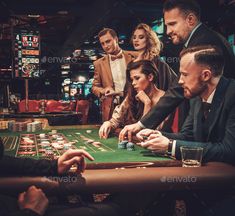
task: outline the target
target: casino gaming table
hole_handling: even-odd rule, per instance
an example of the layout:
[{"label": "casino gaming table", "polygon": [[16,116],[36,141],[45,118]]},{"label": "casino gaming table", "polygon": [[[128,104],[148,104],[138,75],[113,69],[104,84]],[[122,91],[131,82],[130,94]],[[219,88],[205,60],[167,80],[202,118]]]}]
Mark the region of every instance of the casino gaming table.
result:
[{"label": "casino gaming table", "polygon": [[[87,168],[85,172],[81,174],[72,173],[66,177],[5,177],[0,179],[0,191],[7,191],[11,190],[15,192],[24,190],[32,184],[40,187],[49,194],[83,192],[101,193],[143,191],[187,190],[208,189],[229,188],[234,186],[235,182],[235,167],[227,164],[217,162],[205,164],[201,167],[197,168],[193,168],[181,167],[181,162],[167,157],[156,155],[140,147],[136,146],[134,151],[128,151],[125,149],[118,149],[118,140],[115,136],[105,140],[100,140],[98,136],[98,126],[55,126],[47,128],[47,130],[30,133],[31,138],[34,139],[37,146],[36,151],[33,155],[24,155],[18,154],[22,150],[19,148],[22,137],[28,132],[14,132],[2,131],[0,135],[3,139],[5,147],[5,154],[20,157],[32,157],[37,159],[47,157],[40,151],[40,134],[47,134],[53,142],[51,131],[56,130],[56,134],[61,136],[68,142],[73,142],[73,148],[85,149],[95,158],[94,162],[87,161]],[[53,156],[58,156],[63,153],[63,150],[55,150]],[[94,145],[95,142],[100,142],[100,144]]]},{"label": "casino gaming table", "polygon": [[[37,159],[42,158],[46,158],[46,155],[42,148],[41,144],[45,140],[49,140],[50,143],[61,142],[53,137],[62,137],[63,142],[68,142],[72,143],[72,149],[83,149],[90,153],[95,159],[95,162],[87,161],[88,164],[87,169],[113,168],[134,167],[168,166],[181,166],[180,162],[167,157],[160,156],[138,146],[135,146],[134,151],[129,151],[125,149],[118,149],[118,138],[114,136],[108,139],[100,139],[98,135],[98,127],[92,127],[73,129],[74,125],[70,127],[56,127],[60,128],[54,132],[55,129],[51,130],[45,130],[34,132],[27,133],[26,131],[22,132],[2,132],[1,135],[4,144],[5,150],[5,154],[18,157],[29,157]],[[24,151],[23,147],[28,149],[28,145],[22,144],[25,137],[30,137],[30,139],[34,141],[35,146],[32,153],[31,155],[31,151]],[[52,148],[55,157],[61,155],[65,149],[59,150]],[[56,128],[55,126],[50,128]]]}]

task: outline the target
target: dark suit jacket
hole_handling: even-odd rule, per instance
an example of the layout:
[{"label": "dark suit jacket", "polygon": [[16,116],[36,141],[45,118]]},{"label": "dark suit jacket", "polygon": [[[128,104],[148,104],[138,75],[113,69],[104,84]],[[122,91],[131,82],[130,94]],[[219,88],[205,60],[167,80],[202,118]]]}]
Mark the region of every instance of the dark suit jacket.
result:
[{"label": "dark suit jacket", "polygon": [[[231,47],[224,37],[217,33],[209,29],[209,28],[202,24],[194,33],[191,38],[189,42],[188,47],[200,45],[214,45],[219,47],[223,51],[225,58],[225,64],[224,73],[225,77],[231,78],[235,78],[235,58]],[[166,93],[152,109],[150,112],[141,119],[141,123],[148,128],[156,128],[166,117],[170,113],[184,100],[183,90],[178,84],[173,88],[169,89]]]},{"label": "dark suit jacket", "polygon": [[11,175],[15,176],[20,175],[35,176],[39,176],[48,175],[46,176],[53,175],[57,175],[57,160],[50,161],[48,160],[36,160],[29,158],[18,158],[7,156],[3,156],[4,149],[3,146],[1,138],[0,139],[0,176],[7,176]]},{"label": "dark suit jacket", "polygon": [[[1,138],[0,139],[0,176],[21,176],[25,175],[29,176],[57,175],[57,160],[52,161],[46,160],[36,160],[28,158],[16,158],[8,156],[3,156],[4,150],[3,144]],[[13,210],[15,209],[15,205],[16,204],[12,203],[12,199],[9,199],[8,196],[1,196],[1,193],[0,196],[0,215],[23,216],[38,216],[40,215],[29,209],[17,210]],[[13,208],[9,209],[10,206],[13,206]],[[9,202],[8,206],[6,203]]]},{"label": "dark suit jacket", "polygon": [[190,100],[190,111],[188,116],[180,132],[176,134],[170,133],[162,133],[169,138],[177,140],[176,143],[176,158],[179,159],[181,158],[180,151],[180,146],[200,147],[204,147],[204,152],[203,157],[204,161],[218,161],[230,163],[235,164],[235,96],[235,80],[229,80],[223,77],[222,77],[219,82],[217,87],[215,93],[211,106],[211,110],[205,123],[202,123],[201,98],[197,97]]}]

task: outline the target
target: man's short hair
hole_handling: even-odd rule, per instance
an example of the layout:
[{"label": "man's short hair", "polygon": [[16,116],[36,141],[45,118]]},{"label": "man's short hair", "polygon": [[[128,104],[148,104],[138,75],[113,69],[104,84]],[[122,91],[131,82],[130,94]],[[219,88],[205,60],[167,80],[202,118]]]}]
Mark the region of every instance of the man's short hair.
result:
[{"label": "man's short hair", "polygon": [[117,33],[112,29],[110,28],[103,28],[98,34],[98,38],[99,38],[103,36],[108,33],[110,33],[110,34],[113,38],[117,37]]},{"label": "man's short hair", "polygon": [[173,9],[177,8],[186,15],[188,15],[190,13],[194,13],[199,20],[200,20],[201,10],[199,4],[194,0],[166,0],[163,6],[163,11],[169,11]]},{"label": "man's short hair", "polygon": [[196,46],[189,48],[183,50],[180,54],[180,60],[184,55],[189,54],[194,54],[194,60],[196,64],[207,66],[212,72],[214,77],[223,75],[223,70],[225,62],[224,56],[222,52],[218,47],[209,45],[204,45],[206,46]]}]

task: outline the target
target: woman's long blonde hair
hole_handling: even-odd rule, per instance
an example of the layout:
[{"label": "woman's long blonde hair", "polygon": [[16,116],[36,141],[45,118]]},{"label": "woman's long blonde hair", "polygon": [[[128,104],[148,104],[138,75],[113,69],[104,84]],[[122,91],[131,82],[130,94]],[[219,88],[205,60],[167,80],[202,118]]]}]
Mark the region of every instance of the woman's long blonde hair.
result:
[{"label": "woman's long blonde hair", "polygon": [[135,29],[133,32],[131,39],[132,44],[133,43],[133,39],[134,33],[137,29],[143,29],[146,35],[146,49],[144,53],[143,54],[143,58],[148,60],[152,60],[155,56],[159,56],[161,50],[163,46],[161,41],[159,39],[157,35],[151,28],[151,27],[144,23],[140,23]]}]

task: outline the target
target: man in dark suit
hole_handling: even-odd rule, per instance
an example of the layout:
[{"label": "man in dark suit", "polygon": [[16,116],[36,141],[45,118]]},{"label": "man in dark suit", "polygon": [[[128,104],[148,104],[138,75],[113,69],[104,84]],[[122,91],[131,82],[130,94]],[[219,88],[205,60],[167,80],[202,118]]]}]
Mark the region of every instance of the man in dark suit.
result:
[{"label": "man in dark suit", "polygon": [[[18,200],[13,194],[6,195],[6,191],[0,193],[0,216],[37,216],[48,215],[55,216],[64,215],[68,216],[75,215],[91,216],[106,215],[113,215],[117,216],[119,207],[117,204],[110,202],[98,204],[90,202],[83,202],[76,206],[72,206],[66,203],[53,203],[48,206],[49,202],[47,197],[41,189],[35,186],[31,186],[25,191],[19,194]],[[94,160],[94,159],[88,152],[81,150],[68,150],[56,160],[46,160],[44,159],[36,160],[29,158],[16,158],[9,156],[4,156],[4,146],[0,137],[0,177],[5,176],[50,176],[62,182],[64,181],[69,183],[70,179],[65,174],[70,169],[73,164],[77,164],[77,172],[83,172],[85,169],[85,159]]]},{"label": "man in dark suit", "polygon": [[[190,111],[181,131],[178,133],[167,133],[145,129],[136,134],[138,138],[143,140],[144,135],[148,137],[146,141],[142,142],[141,146],[155,152],[168,154],[176,157],[176,159],[181,159],[180,147],[184,146],[189,147],[203,147],[203,161],[218,161],[228,163],[235,165],[235,104],[234,100],[235,94],[235,81],[232,79],[229,80],[222,76],[224,64],[224,56],[217,48],[209,46],[197,46],[183,50],[180,55],[180,71],[181,75],[178,83],[183,87],[185,98],[190,99]],[[185,199],[188,215],[235,215],[234,196],[234,190],[216,190],[211,192],[203,191],[199,191],[192,193],[189,191],[179,195]]]},{"label": "man in dark suit", "polygon": [[[198,4],[193,0],[167,0],[165,3],[163,8],[165,24],[167,28],[167,33],[171,39],[174,44],[183,44],[185,48],[194,46],[203,45],[211,45],[219,47],[222,51],[225,58],[224,76],[228,78],[235,78],[235,58],[232,49],[229,44],[224,37],[217,33],[211,30],[200,22],[200,8]],[[180,86],[176,86],[170,89],[166,93],[152,109],[149,113],[142,118],[138,123],[131,125],[126,126],[120,133],[120,140],[124,139],[127,134],[130,140],[132,134],[137,132],[143,128],[156,128],[166,117],[170,113],[185,99],[183,94],[183,90]]]},{"label": "man in dark suit", "polygon": [[149,137],[147,141],[143,142],[142,146],[154,151],[168,152],[178,159],[181,159],[180,150],[180,146],[201,147],[204,149],[203,156],[203,161],[220,161],[228,163],[235,164],[235,104],[234,100],[235,94],[235,81],[227,79],[222,76],[224,64],[224,58],[222,52],[215,47],[209,46],[197,46],[183,50],[180,55],[180,76],[179,83],[182,87],[184,91],[184,97],[190,99],[190,112],[180,132],[178,133],[162,133],[147,129],[140,131],[137,135],[138,138],[145,136]]}]

